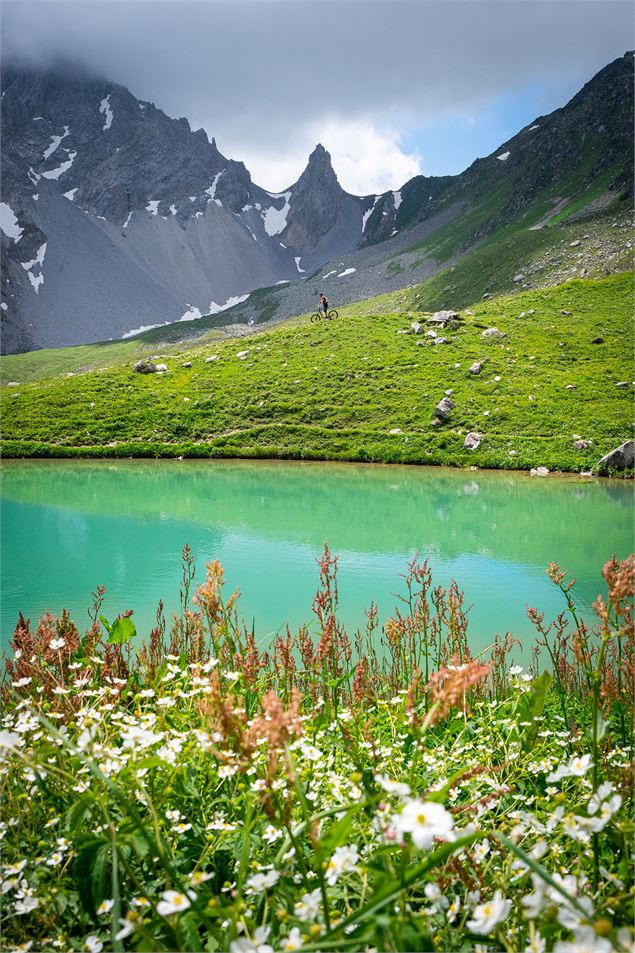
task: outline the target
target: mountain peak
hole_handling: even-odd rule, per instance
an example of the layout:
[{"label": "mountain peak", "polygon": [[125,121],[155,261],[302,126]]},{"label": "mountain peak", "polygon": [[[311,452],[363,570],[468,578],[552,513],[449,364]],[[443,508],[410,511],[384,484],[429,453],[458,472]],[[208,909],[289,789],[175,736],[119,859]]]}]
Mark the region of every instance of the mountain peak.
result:
[{"label": "mountain peak", "polygon": [[330,153],[325,148],[321,143],[318,143],[309,157],[308,164],[309,167],[319,166],[332,168]]}]

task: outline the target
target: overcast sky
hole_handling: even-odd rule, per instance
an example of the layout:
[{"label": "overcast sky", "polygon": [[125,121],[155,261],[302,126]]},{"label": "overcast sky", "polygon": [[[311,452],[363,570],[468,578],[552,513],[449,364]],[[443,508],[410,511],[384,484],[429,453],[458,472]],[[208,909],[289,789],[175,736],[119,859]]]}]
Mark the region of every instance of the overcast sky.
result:
[{"label": "overcast sky", "polygon": [[604,65],[633,47],[633,5],[627,0],[332,0],[107,0],[1,0],[3,60],[18,57],[46,65],[59,57],[75,59],[177,117],[186,116],[194,129],[202,126],[226,156],[244,161],[258,185],[277,192],[298,178],[314,145],[320,140],[332,154],[334,167],[344,188],[361,195],[397,188],[414,174],[455,174],[499,145],[534,118],[562,105]]}]

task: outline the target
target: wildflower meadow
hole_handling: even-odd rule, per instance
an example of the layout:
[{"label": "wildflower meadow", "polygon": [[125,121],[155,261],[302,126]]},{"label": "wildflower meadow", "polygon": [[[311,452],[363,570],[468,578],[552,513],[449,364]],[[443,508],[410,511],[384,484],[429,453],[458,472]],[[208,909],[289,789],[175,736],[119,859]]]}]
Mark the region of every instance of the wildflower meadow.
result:
[{"label": "wildflower meadow", "polygon": [[180,613],[167,625],[161,605],[153,632],[142,642],[129,611],[111,622],[101,616],[104,589],[94,592],[90,627],[82,632],[66,614],[43,616],[35,627],[21,617],[13,635],[2,690],[2,946],[19,951],[228,951],[234,953],[289,951],[523,951],[527,953],[604,953],[633,950],[632,821],[633,737],[633,558],[607,561],[592,627],[577,614],[574,588],[555,564],[547,570],[563,597],[563,613],[549,625],[537,609],[529,611],[536,628],[535,648],[523,666],[514,663],[515,640],[508,632],[477,658],[470,653],[467,612],[459,586],[434,587],[428,562],[413,561],[403,577],[403,598],[383,628],[372,605],[364,628],[349,635],[338,620],[337,558],[323,550],[312,626],[280,635],[266,648],[240,620],[238,593],[224,597],[222,566],[212,562],[199,586],[188,547],[184,552]]}]

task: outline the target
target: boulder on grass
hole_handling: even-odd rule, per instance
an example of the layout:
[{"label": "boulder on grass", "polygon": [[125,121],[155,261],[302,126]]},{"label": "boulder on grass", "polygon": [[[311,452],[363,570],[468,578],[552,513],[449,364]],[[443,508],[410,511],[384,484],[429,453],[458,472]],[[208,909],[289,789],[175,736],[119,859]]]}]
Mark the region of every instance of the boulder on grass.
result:
[{"label": "boulder on grass", "polygon": [[448,396],[444,396],[440,402],[439,402],[434,411],[434,416],[443,421],[448,420],[452,411],[456,405]]},{"label": "boulder on grass", "polygon": [[598,464],[597,468],[600,472],[610,468],[620,470],[631,468],[635,466],[635,440],[629,440],[602,457]]},{"label": "boulder on grass", "polygon": [[481,434],[474,432],[468,432],[465,438],[464,443],[464,448],[471,451],[479,448],[482,438]]},{"label": "boulder on grass", "polygon": [[469,372],[474,375],[478,375],[481,371],[484,365],[485,361],[481,360],[482,361],[477,361],[472,364],[469,369]]},{"label": "boulder on grass", "polygon": [[586,450],[590,448],[592,444],[592,441],[588,439],[579,439],[574,442],[574,449],[582,451],[582,450]]},{"label": "boulder on grass", "polygon": [[138,373],[145,374],[157,373],[158,368],[157,365],[150,361],[139,360],[134,366],[134,371]]}]

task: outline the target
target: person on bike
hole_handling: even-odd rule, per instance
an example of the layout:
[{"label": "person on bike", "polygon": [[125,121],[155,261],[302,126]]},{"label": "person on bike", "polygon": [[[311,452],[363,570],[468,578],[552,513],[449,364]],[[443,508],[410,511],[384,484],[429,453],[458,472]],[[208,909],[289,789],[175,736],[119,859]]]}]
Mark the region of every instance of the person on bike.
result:
[{"label": "person on bike", "polygon": [[325,317],[327,317],[328,307],[328,301],[324,294],[320,293],[319,297],[320,303],[320,309],[322,309]]}]

